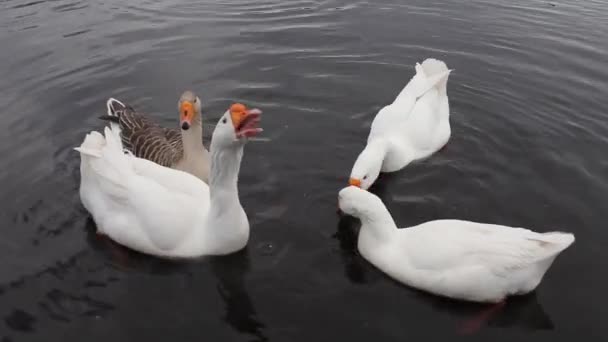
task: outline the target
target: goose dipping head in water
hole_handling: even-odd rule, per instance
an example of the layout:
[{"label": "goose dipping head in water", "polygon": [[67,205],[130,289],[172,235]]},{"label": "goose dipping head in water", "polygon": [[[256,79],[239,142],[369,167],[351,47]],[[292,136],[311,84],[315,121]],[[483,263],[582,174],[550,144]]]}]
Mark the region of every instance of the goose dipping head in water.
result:
[{"label": "goose dipping head in water", "polygon": [[416,73],[401,91],[392,103],[383,107],[376,115],[371,125],[366,146],[356,159],[350,175],[349,184],[366,190],[375,182],[381,172],[395,172],[405,167],[413,161],[426,158],[442,148],[450,138],[451,132],[449,120],[449,106],[447,94],[447,80],[450,72],[445,63],[436,59],[428,58],[421,64],[417,63],[415,67]]},{"label": "goose dipping head in water", "polygon": [[461,300],[496,303],[503,301],[507,296],[526,294],[535,289],[557,256],[575,241],[573,234],[561,232],[536,233],[528,229],[450,219],[431,221],[407,228],[398,229],[391,215],[381,200],[375,194],[351,185],[339,191],[339,206],[344,213],[360,219],[362,224],[359,233],[357,247],[361,255],[372,264],[394,279],[409,286],[438,295]]}]

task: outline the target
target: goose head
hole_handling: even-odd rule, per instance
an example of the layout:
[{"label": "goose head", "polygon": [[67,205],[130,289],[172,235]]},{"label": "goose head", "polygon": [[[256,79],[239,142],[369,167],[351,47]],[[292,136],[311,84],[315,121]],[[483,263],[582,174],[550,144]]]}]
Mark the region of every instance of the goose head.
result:
[{"label": "goose head", "polygon": [[344,213],[361,219],[374,213],[382,211],[385,207],[381,200],[375,195],[356,186],[351,185],[342,189],[338,194],[339,208]]},{"label": "goose head", "polygon": [[201,101],[197,95],[191,91],[185,91],[180,97],[178,104],[178,110],[180,114],[180,126],[182,130],[187,131],[192,125],[196,124],[201,125]]},{"label": "goose head", "polygon": [[215,128],[212,138],[212,145],[227,147],[233,145],[243,144],[247,139],[256,135],[262,131],[262,128],[258,127],[261,117],[262,110],[256,109],[249,109],[244,105],[239,103],[235,103],[221,116]]},{"label": "goose head", "polygon": [[385,152],[379,146],[368,144],[364,150],[360,154],[357,158],[350,175],[349,181],[349,185],[357,187],[366,190],[370,188],[372,184],[376,181],[380,173]]}]

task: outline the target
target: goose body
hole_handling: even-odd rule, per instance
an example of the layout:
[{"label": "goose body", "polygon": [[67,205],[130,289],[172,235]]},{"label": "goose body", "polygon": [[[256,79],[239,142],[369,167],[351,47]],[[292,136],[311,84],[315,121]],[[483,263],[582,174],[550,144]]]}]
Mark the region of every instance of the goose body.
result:
[{"label": "goose body", "polygon": [[85,208],[89,211],[97,225],[98,232],[129,248],[145,253],[163,257],[180,258],[227,254],[241,249],[246,245],[249,235],[249,223],[238,197],[237,181],[246,138],[262,130],[255,126],[259,120],[260,111],[256,110],[246,110],[242,105],[234,105],[221,118],[214,132],[211,147],[212,166],[209,185],[189,173],[162,166],[149,160],[137,157],[123,150],[118,126],[106,127],[104,135],[94,131],[87,135],[78,150],[81,156],[81,174],[80,197]]},{"label": "goose body", "polygon": [[340,191],[339,198],[341,210],[360,219],[362,223],[358,240],[358,249],[363,257],[392,278],[409,286],[438,295],[462,300],[497,303],[509,296],[529,293],[535,289],[559,253],[571,245],[575,240],[572,234],[559,232],[539,233],[527,229],[459,220],[437,220],[402,229],[397,228],[389,212],[378,197],[362,189],[351,186]]},{"label": "goose body", "polygon": [[350,177],[350,184],[367,189],[374,183],[380,172],[395,172],[405,167],[413,161],[426,158],[433,154],[446,144],[450,137],[451,131],[449,120],[449,104],[447,94],[447,79],[451,71],[447,67],[444,62],[434,59],[427,59],[421,64],[416,64],[416,73],[392,103],[382,108],[373,120],[365,149],[359,155],[353,167]]},{"label": "goose body", "polygon": [[110,121],[112,125],[119,129],[123,147],[138,157],[152,161],[160,165],[184,171],[194,175],[205,182],[208,182],[210,167],[210,158],[209,153],[203,144],[202,138],[203,130],[200,110],[201,104],[199,98],[190,91],[186,91],[182,95],[178,104],[181,119],[179,128],[168,128],[162,127],[140,112],[134,110],[131,106],[113,98],[107,100],[107,115],[100,117],[105,120]]}]

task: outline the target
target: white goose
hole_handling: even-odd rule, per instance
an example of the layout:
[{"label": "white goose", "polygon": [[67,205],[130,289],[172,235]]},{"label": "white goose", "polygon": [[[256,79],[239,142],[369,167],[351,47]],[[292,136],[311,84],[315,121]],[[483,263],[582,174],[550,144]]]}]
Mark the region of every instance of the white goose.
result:
[{"label": "white goose", "polygon": [[434,59],[426,59],[421,66],[418,62],[415,67],[416,73],[396,98],[393,103],[382,108],[373,120],[365,149],[359,155],[352,169],[349,184],[367,189],[373,184],[381,172],[394,172],[403,168],[413,161],[428,157],[445,145],[450,138],[451,132],[449,121],[449,106],[447,94],[447,81],[450,71],[444,62]]},{"label": "white goose", "polygon": [[439,220],[427,222],[410,228],[398,229],[386,207],[376,195],[356,187],[350,186],[339,191],[339,206],[343,212],[360,219],[362,223],[358,240],[358,250],[364,258],[394,279],[407,285],[435,294],[456,299],[480,302],[499,303],[509,295],[524,294],[535,289],[558,254],[572,244],[575,239],[572,234],[559,232],[537,233],[526,229],[458,220]]},{"label": "white goose", "polygon": [[189,173],[162,166],[151,161],[133,156],[130,152],[124,153],[117,125],[105,129],[105,137],[94,131],[86,136],[81,146],[75,149],[81,154],[81,174],[80,195],[83,205],[91,214],[97,225],[98,232],[129,248],[145,253],[165,257],[188,258],[206,255],[223,255],[242,249],[247,243],[249,235],[249,225],[247,217],[239,201],[237,183],[244,146],[246,139],[262,131],[257,127],[261,113],[258,109],[247,110],[242,104],[234,104],[220,119],[213,133],[210,151],[212,162],[209,185]]}]

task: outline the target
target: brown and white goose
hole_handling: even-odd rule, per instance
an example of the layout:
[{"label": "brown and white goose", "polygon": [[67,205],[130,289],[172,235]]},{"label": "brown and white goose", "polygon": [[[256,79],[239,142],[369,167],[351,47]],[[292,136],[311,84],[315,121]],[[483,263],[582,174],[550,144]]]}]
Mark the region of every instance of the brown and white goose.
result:
[{"label": "brown and white goose", "polygon": [[149,160],[161,165],[190,173],[207,183],[209,178],[210,166],[210,158],[208,150],[204,147],[202,139],[203,130],[201,112],[201,100],[191,91],[185,91],[181,96],[178,103],[178,109],[180,117],[180,128],[166,128],[159,125],[140,112],[135,111],[131,106],[113,98],[107,99],[107,115],[101,116],[103,120],[110,121],[112,125],[119,125],[123,147],[132,153],[137,157]]},{"label": "brown and white goose", "polygon": [[195,258],[207,255],[225,255],[242,249],[247,245],[250,231],[249,221],[239,199],[238,188],[238,177],[245,146],[250,137],[254,137],[263,130],[259,127],[262,112],[257,109],[249,109],[241,104],[234,104],[219,119],[213,133],[210,148],[212,159],[210,180],[208,185],[190,174],[161,166],[153,162],[124,153],[118,126],[105,127],[104,134],[94,131],[87,134],[81,146],[76,148],[81,154],[80,172],[81,176],[80,197],[84,206],[91,214],[96,224],[98,233],[106,236],[118,243],[140,252],[167,258]]}]

